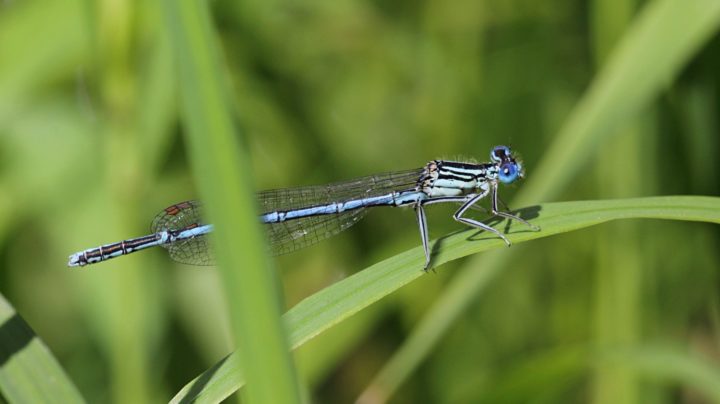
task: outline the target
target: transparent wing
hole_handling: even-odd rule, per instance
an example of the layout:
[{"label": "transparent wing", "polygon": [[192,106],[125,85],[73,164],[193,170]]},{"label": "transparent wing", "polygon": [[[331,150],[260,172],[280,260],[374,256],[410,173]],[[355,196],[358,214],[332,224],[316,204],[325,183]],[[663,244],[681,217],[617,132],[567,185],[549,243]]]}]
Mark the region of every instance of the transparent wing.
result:
[{"label": "transparent wing", "polygon": [[171,258],[177,262],[185,264],[203,266],[211,266],[215,265],[215,258],[206,235],[201,235],[193,238],[184,240],[167,245],[167,249]]},{"label": "transparent wing", "polygon": [[[415,188],[424,169],[404,171],[375,175],[327,185],[271,190],[260,192],[257,197],[262,212],[286,211],[365,197],[380,196],[392,191],[401,191]],[[361,208],[339,214],[314,216],[275,223],[265,224],[269,241],[274,256],[288,253],[314,244],[347,229],[361,219],[367,210]],[[153,233],[186,229],[206,224],[203,218],[202,204],[198,201],[186,201],[169,207],[156,216],[151,227]],[[206,235],[200,235],[193,238],[164,245],[173,260],[182,263],[194,265],[214,265],[215,261]]]},{"label": "transparent wing", "polygon": [[[202,207],[200,201],[186,201],[168,207],[155,217],[151,227],[153,233],[178,230],[204,225]],[[206,235],[200,235],[195,237],[163,245],[168,251],[171,258],[176,261],[185,264],[206,266],[216,264]]]},{"label": "transparent wing", "polygon": [[[284,211],[365,197],[380,196],[392,191],[406,190],[415,188],[424,169],[415,169],[406,171],[388,173],[358,178],[353,180],[325,185],[264,191],[258,194],[258,197],[262,212]],[[366,209],[361,208],[339,214],[314,216],[277,223],[266,224],[269,242],[275,255],[285,254],[315,244],[348,228],[359,221],[366,214]]]}]

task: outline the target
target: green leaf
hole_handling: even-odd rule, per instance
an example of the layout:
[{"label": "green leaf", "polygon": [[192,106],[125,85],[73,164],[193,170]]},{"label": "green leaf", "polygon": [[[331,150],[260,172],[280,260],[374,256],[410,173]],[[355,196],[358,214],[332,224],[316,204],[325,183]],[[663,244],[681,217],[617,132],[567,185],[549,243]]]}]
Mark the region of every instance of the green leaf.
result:
[{"label": "green leaf", "polygon": [[[372,266],[310,296],[288,311],[284,316],[292,347],[296,348],[322,332],[410,282],[426,274],[423,270],[424,256],[421,247],[416,247]],[[580,229],[617,219],[666,219],[720,223],[720,198],[697,196],[668,196],[662,197],[590,201],[562,202],[533,206],[520,210],[520,215],[543,228],[538,232],[530,231],[527,227],[516,222],[509,224],[508,238],[514,243],[522,242]],[[175,397],[172,402],[185,402],[195,400],[203,402],[215,402],[220,401],[239,388],[244,382],[235,354],[232,354],[188,384]],[[505,244],[495,236],[469,229],[454,233],[433,242],[433,247],[440,245],[433,258],[433,265],[437,266],[450,261],[491,249],[505,248]]]},{"label": "green leaf", "polygon": [[0,294],[0,389],[1,395],[11,403],[84,403],[83,399],[76,387],[68,377],[48,348],[35,334],[29,326],[7,301]]},{"label": "green leaf", "polygon": [[244,391],[248,403],[287,403],[300,402],[299,387],[280,319],[279,283],[265,252],[265,242],[255,210],[252,176],[248,176],[247,161],[231,111],[231,98],[227,92],[227,85],[214,31],[206,3],[193,0],[168,0],[164,2],[179,72],[182,107],[181,111],[186,130],[189,151],[195,177],[204,200],[210,222],[215,224],[213,235],[216,256],[230,312],[234,341],[248,375],[248,388]]}]

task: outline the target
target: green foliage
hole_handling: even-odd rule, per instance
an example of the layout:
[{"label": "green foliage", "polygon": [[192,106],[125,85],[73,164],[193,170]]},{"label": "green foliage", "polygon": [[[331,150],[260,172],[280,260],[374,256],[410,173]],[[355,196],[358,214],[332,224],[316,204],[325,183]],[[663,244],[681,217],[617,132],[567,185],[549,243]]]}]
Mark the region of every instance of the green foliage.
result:
[{"label": "green foliage", "polygon": [[59,402],[70,403],[83,403],[84,401],[75,387],[43,342],[39,340],[33,332],[1,294],[0,296],[0,390],[9,402],[22,402],[45,403]]},{"label": "green foliage", "polygon": [[280,321],[280,304],[276,293],[277,283],[264,250],[264,241],[257,218],[251,180],[242,174],[246,172],[245,155],[238,147],[237,136],[221,74],[223,70],[218,63],[216,44],[207,8],[199,2],[167,0],[164,5],[171,28],[179,73],[183,103],[182,115],[187,125],[191,155],[205,200],[209,218],[215,225],[214,236],[216,257],[222,276],[225,294],[229,306],[234,340],[240,352],[240,361],[250,381],[246,396],[248,402],[265,403],[300,403],[299,390]]},{"label": "green foliage", "polygon": [[[371,266],[316,293],[296,305],[284,316],[292,347],[297,348],[312,338],[421,276],[428,274],[418,269],[424,265],[424,253],[420,246]],[[532,207],[526,211],[540,214],[532,222],[543,229],[539,232],[528,231],[524,225],[515,223],[508,228],[508,238],[515,243],[551,236],[618,219],[648,218],[699,221],[720,224],[720,198],[702,197],[658,197],[604,201],[588,201],[556,203]],[[204,402],[219,402],[245,383],[235,354],[231,355],[188,384],[172,401],[179,402],[189,402],[193,400]],[[476,230],[464,230],[435,241],[435,246],[440,245],[432,265],[438,265],[493,248],[501,248],[505,246],[504,242],[496,238],[484,236],[475,238]],[[668,372],[673,380],[678,379],[672,372]],[[710,387],[714,396],[718,392]]]},{"label": "green foliage", "polygon": [[[0,385],[0,401],[34,401],[38,394],[65,402],[100,402],[217,401],[247,382],[260,390],[243,392],[247,402],[297,400],[292,365],[281,348],[285,339],[296,349],[295,365],[309,400],[319,402],[391,399],[395,402],[645,402],[718,400],[718,339],[720,328],[718,229],[718,94],[720,3],[714,0],[597,1],[485,1],[369,2],[183,1],[147,2],[46,0],[0,2],[0,292],[11,302],[0,321]],[[304,251],[268,262],[259,244],[250,198],[254,189],[325,183],[373,173],[417,167],[434,158],[466,158],[483,161],[495,144],[509,144],[523,156],[528,178],[500,195],[544,229],[540,233],[494,221],[517,244],[508,249],[489,235],[468,230],[450,220],[451,209],[438,207],[429,212],[438,274],[424,275],[413,213],[379,208],[350,231]],[[148,251],[81,270],[67,270],[64,257],[77,250],[146,233],[153,216],[169,204],[202,197],[218,227],[219,269],[187,268],[173,263],[162,250]],[[620,218],[663,218],[675,221],[621,220],[582,230],[578,228]],[[252,350],[241,370],[234,351]],[[283,310],[287,336],[283,336],[277,314]],[[281,374],[277,385],[267,374]]]}]

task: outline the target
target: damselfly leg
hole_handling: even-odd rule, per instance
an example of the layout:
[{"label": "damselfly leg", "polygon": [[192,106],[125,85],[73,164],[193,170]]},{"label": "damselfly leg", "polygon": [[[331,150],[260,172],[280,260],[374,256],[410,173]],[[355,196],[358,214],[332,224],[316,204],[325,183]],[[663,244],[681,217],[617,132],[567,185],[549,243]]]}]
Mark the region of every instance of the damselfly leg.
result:
[{"label": "damselfly leg", "polygon": [[[520,217],[498,209],[499,201],[496,184],[490,184],[490,188],[478,194],[473,194],[460,197],[447,197],[428,200],[420,202],[415,208],[424,251],[426,259],[424,268],[427,272],[431,262],[431,252],[429,246],[429,239],[426,216],[423,207],[431,204],[451,202],[458,202],[462,204],[458,210],[454,213],[453,218],[457,221],[466,225],[493,233],[504,241],[509,248],[512,244],[508,238],[498,230],[480,221],[463,216],[470,208],[488,211],[477,203],[490,194],[491,198],[491,205],[490,214],[494,217],[502,217],[511,220],[515,220],[528,226],[535,231],[539,231],[540,228],[528,222]],[[502,202],[506,208],[508,207]]]}]

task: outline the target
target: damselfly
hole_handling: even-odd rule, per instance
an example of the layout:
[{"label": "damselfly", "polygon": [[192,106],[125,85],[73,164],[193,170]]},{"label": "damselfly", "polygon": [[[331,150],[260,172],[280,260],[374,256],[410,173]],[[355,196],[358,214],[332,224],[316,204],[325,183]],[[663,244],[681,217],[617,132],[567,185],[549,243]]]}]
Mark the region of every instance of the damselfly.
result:
[{"label": "damselfly", "polygon": [[[431,256],[429,247],[427,222],[424,207],[432,204],[452,202],[461,204],[452,217],[458,222],[493,233],[510,246],[510,242],[501,232],[486,224],[464,216],[465,212],[486,196],[490,196],[490,213],[495,216],[518,221],[535,230],[540,229],[519,217],[498,209],[498,185],[513,183],[524,175],[523,167],[507,146],[495,146],[490,153],[491,162],[479,164],[439,160],[435,160],[418,169],[375,175],[323,186],[312,186],[264,191],[257,194],[261,210],[260,221],[266,225],[269,242],[275,255],[285,254],[316,243],[346,229],[358,221],[369,208],[378,206],[411,207],[415,210],[425,256],[425,269],[429,268]],[[206,235],[213,230],[213,225],[203,222],[201,204],[196,201],[187,201],[168,207],[155,218],[151,226],[152,234],[81,251],[69,256],[68,266],[84,266],[156,246],[165,246],[173,259],[181,263],[197,265],[212,265],[214,261]]]}]

